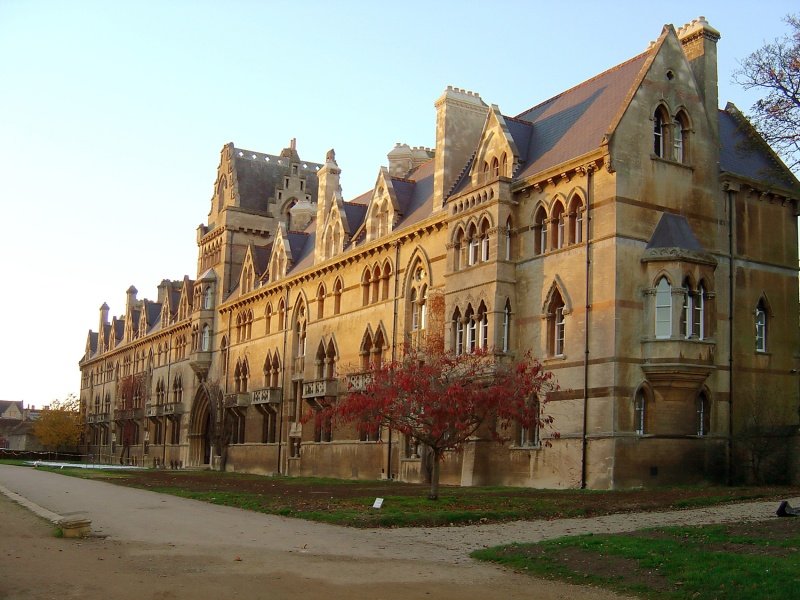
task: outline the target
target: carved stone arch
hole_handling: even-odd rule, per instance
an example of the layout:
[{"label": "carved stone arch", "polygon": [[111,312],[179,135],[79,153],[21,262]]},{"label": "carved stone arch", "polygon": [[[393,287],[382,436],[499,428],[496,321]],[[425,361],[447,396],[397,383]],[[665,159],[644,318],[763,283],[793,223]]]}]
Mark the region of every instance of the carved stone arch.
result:
[{"label": "carved stone arch", "polygon": [[462,237],[467,235],[466,234],[467,229],[466,224],[462,219],[456,223],[452,225],[452,232],[450,238],[450,243],[454,244],[457,240],[459,231],[463,234]]},{"label": "carved stone arch", "polygon": [[307,319],[309,314],[308,309],[309,303],[308,299],[304,290],[300,290],[297,294],[294,302],[292,305],[292,323],[296,322],[296,316],[301,305],[305,311],[306,317]]},{"label": "carved stone arch", "polygon": [[772,307],[771,303],[766,292],[762,290],[753,306],[753,311],[761,303],[765,309],[767,314],[770,318],[774,317],[774,311]]},{"label": "carved stone arch", "polygon": [[562,212],[566,212],[567,206],[567,200],[563,193],[557,191],[550,199],[550,208],[548,212],[551,216],[556,208],[556,206],[560,204]]},{"label": "carved stone arch", "polygon": [[661,278],[665,278],[670,287],[674,287],[676,285],[674,280],[674,276],[667,270],[662,268],[657,272],[653,278],[651,283],[654,288],[657,286]]},{"label": "carved stone arch", "polygon": [[566,207],[570,207],[572,205],[573,201],[576,196],[580,197],[583,208],[585,208],[586,204],[587,192],[583,186],[573,186],[569,191],[566,196]]},{"label": "carved stone arch", "polygon": [[536,216],[540,210],[544,210],[545,220],[550,219],[550,205],[547,198],[537,201],[532,208],[529,217],[529,221],[534,224]]},{"label": "carved stone arch", "polygon": [[365,347],[367,341],[371,347],[374,338],[372,326],[371,324],[367,323],[363,334],[361,340],[360,348],[362,351]]},{"label": "carved stone arch", "polygon": [[682,288],[684,283],[688,280],[689,284],[688,290],[693,291],[697,289],[697,282],[694,275],[692,271],[686,268],[681,274],[681,279],[680,284]]},{"label": "carved stone arch", "polygon": [[199,385],[193,401],[189,417],[189,465],[199,466],[211,463],[213,451],[213,437],[217,422],[221,419],[221,394],[217,386],[209,386],[205,381]]},{"label": "carved stone arch", "polygon": [[674,112],[671,116],[673,120],[681,117],[684,128],[689,131],[693,131],[693,120],[690,110],[682,103],[675,107]]},{"label": "carved stone arch", "polygon": [[652,385],[647,379],[643,380],[634,388],[633,393],[630,399],[631,403],[635,402],[636,397],[640,392],[643,393],[646,402],[650,403],[655,401],[656,396]]},{"label": "carved stone arch", "polygon": [[570,295],[568,294],[567,289],[560,276],[561,275],[556,274],[544,299],[541,309],[541,314],[546,315],[548,311],[548,307],[551,303],[556,290],[558,291],[564,303],[563,313],[566,315],[571,313],[573,309]]},{"label": "carved stone arch", "polygon": [[407,295],[408,291],[411,287],[414,274],[414,268],[417,260],[419,260],[427,275],[428,283],[428,288],[430,289],[434,283],[431,268],[430,258],[424,248],[417,246],[413,251],[406,264],[407,266],[406,270],[405,283],[403,287],[403,296]]},{"label": "carved stone arch", "polygon": [[495,135],[495,131],[490,129],[485,134],[482,139],[473,163],[473,171],[482,172],[484,162],[489,163],[492,156],[492,142]]},{"label": "carved stone arch", "polygon": [[491,229],[496,226],[494,219],[494,215],[488,211],[484,211],[477,216],[478,230],[480,232],[483,221],[488,221],[488,228]]},{"label": "carved stone arch", "polygon": [[670,119],[673,114],[673,112],[670,108],[669,104],[665,98],[661,97],[655,103],[652,108],[651,113],[651,119],[657,112],[661,111],[663,116]]}]

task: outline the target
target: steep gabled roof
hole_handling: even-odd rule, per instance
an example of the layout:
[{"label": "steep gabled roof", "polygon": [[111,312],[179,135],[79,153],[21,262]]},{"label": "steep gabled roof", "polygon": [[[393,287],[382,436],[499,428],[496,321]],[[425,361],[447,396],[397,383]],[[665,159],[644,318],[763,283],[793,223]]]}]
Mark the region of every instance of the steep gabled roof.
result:
[{"label": "steep gabled roof", "polygon": [[287,273],[291,271],[301,270],[313,265],[313,261],[315,240],[315,234],[311,233],[307,230],[303,232],[289,232],[286,236],[286,243],[288,244],[292,259],[292,267],[287,269]]},{"label": "steep gabled roof", "polygon": [[254,246],[252,250],[253,263],[256,277],[258,279],[264,274],[267,269],[272,250],[272,243],[265,246]]},{"label": "steep gabled roof", "polygon": [[756,131],[743,114],[732,103],[728,103],[724,110],[719,110],[720,166],[722,171],[741,176],[751,180],[758,181],[785,190],[796,197],[800,195],[800,182],[782,162]]},{"label": "steep gabled roof", "polygon": [[601,146],[609,129],[650,54],[649,50],[617,66],[520,114],[515,118],[531,124],[530,130],[526,131],[525,124],[508,119],[509,128],[521,155],[526,156],[526,162],[519,167],[516,177],[525,178],[587,153]]}]

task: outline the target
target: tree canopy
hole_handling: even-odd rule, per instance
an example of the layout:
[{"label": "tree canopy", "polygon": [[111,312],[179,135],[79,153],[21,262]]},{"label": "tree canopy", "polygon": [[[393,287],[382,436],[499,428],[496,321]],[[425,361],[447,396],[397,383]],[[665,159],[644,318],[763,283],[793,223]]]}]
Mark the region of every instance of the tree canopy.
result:
[{"label": "tree canopy", "polygon": [[761,91],[767,94],[753,105],[749,116],[753,124],[762,136],[783,159],[791,170],[797,173],[800,169],[800,18],[796,15],[789,15],[784,19],[790,28],[789,33],[766,44],[741,61],[740,68],[733,74],[733,80],[747,90],[753,89]]},{"label": "tree canopy", "polygon": [[54,450],[65,449],[74,449],[78,444],[82,428],[80,417],[80,401],[71,393],[65,400],[57,400],[42,410],[39,419],[33,423],[33,433],[44,447]]},{"label": "tree canopy", "polygon": [[528,355],[516,360],[484,351],[457,355],[446,351],[408,349],[401,360],[372,366],[364,379],[366,383],[358,388],[351,388],[345,396],[314,415],[320,421],[331,420],[336,423],[355,423],[360,431],[375,434],[384,426],[424,444],[432,455],[430,499],[438,498],[439,464],[448,450],[460,450],[474,435],[486,435],[501,443],[508,441],[519,427],[529,430],[552,426],[553,418],[542,414],[541,407],[548,392],[556,388],[552,375],[539,362]]}]

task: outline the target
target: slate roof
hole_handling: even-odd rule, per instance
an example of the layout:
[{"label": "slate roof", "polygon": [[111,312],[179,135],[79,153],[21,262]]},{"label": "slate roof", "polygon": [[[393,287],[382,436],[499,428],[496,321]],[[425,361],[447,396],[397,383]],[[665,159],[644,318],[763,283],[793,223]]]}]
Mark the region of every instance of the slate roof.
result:
[{"label": "slate roof", "polygon": [[691,251],[702,252],[703,248],[695,236],[690,226],[685,217],[678,215],[667,213],[663,213],[651,238],[645,249],[662,248],[678,248]]},{"label": "slate roof", "polygon": [[523,178],[548,169],[599,147],[650,54],[649,50],[518,115],[518,121],[506,118],[513,139],[526,162],[519,167],[516,177]]},{"label": "slate roof", "polygon": [[97,351],[98,337],[98,333],[90,330],[89,333],[89,351],[90,355],[95,353]]},{"label": "slate roof", "polygon": [[738,109],[729,102],[724,110],[719,110],[720,160],[720,167],[722,171],[765,183],[773,187],[777,187],[800,195],[800,183],[780,161]]},{"label": "slate roof", "polygon": [[144,304],[145,308],[147,317],[147,324],[151,326],[155,325],[160,323],[160,317],[163,305],[162,303],[153,302],[145,299]]},{"label": "slate roof", "polygon": [[[289,174],[292,159],[284,157],[250,151],[244,149],[234,148],[234,164],[238,184],[239,202],[241,207],[250,210],[263,213],[268,212],[268,199],[276,197],[276,191],[283,188],[283,178]],[[305,177],[305,192],[311,195],[311,201],[315,203],[318,185],[317,170],[323,165],[298,160],[300,166],[299,173]]]},{"label": "slate roof", "polygon": [[254,246],[252,252],[254,267],[256,272],[255,274],[257,278],[260,278],[265,272],[267,268],[272,249],[272,243],[265,246]]}]

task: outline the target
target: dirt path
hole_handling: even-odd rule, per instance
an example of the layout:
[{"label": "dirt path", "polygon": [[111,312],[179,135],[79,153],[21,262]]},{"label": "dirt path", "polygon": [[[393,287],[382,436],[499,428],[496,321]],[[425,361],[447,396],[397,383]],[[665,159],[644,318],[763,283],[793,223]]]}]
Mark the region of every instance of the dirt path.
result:
[{"label": "dirt path", "polygon": [[770,518],[776,503],[756,503],[720,509],[614,516],[598,518],[435,529],[355,530],[255,513],[24,468],[0,465],[0,484],[60,515],[85,516],[93,520],[93,531],[108,537],[78,541],[53,538],[51,526],[0,495],[0,598],[167,599],[242,598],[350,598],[362,596],[387,599],[432,598],[455,599],[530,598],[533,588],[537,598],[619,598],[607,592],[534,579],[468,559],[469,549],[511,541],[533,540],[586,531],[628,530],[665,523],[713,522]]}]

